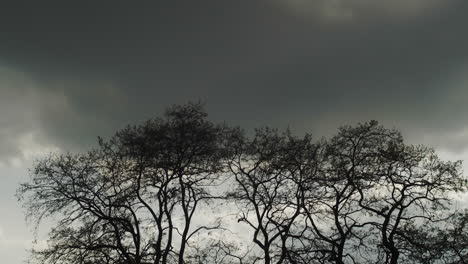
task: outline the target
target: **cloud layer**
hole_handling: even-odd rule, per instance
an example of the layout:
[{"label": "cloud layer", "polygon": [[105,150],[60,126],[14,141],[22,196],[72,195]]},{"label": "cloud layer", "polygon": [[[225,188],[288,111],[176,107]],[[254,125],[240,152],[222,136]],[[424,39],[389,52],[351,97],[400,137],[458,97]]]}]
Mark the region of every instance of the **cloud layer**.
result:
[{"label": "cloud layer", "polygon": [[339,125],[375,119],[402,129],[410,140],[461,152],[468,144],[467,85],[468,39],[466,32],[468,5],[466,1],[447,0],[379,1],[362,0],[306,1],[301,0],[251,1],[213,1],[156,1],[132,4],[116,1],[81,1],[72,5],[58,1],[6,5],[0,12],[0,128],[1,160],[40,150],[59,148],[68,150],[85,149],[93,143],[98,135],[107,136],[124,124],[137,122],[158,115],[167,105],[199,99],[207,103],[207,108],[213,118],[251,127],[266,125],[290,127],[299,132],[311,131],[324,136]]}]

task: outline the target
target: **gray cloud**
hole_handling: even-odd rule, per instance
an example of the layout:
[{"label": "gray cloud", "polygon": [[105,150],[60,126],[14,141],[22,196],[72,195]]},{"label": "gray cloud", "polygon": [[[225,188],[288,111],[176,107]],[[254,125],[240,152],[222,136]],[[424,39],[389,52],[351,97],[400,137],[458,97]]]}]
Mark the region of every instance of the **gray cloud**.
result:
[{"label": "gray cloud", "polygon": [[[132,4],[116,1],[81,1],[74,4],[59,2],[38,2],[5,6],[0,13],[0,63],[9,71],[0,78],[2,102],[0,117],[3,123],[0,133],[1,156],[25,153],[25,145],[54,146],[65,149],[85,148],[94,142],[97,135],[108,136],[117,128],[155,116],[167,105],[199,99],[207,103],[207,108],[213,118],[251,127],[263,125],[290,126],[298,132],[311,131],[323,136],[342,124],[373,119],[382,120],[385,124],[401,128],[411,140],[457,151],[465,149],[468,136],[466,129],[468,105],[466,101],[468,94],[465,90],[468,56],[466,31],[468,4],[464,1],[384,1],[378,5],[369,0],[326,1],[156,1]],[[460,145],[446,139],[450,135],[458,135]]]},{"label": "gray cloud", "polygon": [[380,0],[318,0],[314,1],[304,0],[275,0],[278,4],[282,5],[298,15],[305,16],[309,18],[340,22],[361,19],[366,19],[373,16],[377,16],[381,18],[384,16],[388,19],[394,19],[417,18],[428,14],[453,3],[453,1],[435,0],[396,0],[392,1]]},{"label": "gray cloud", "polygon": [[0,157],[2,157],[0,163],[13,163],[16,159],[24,157],[28,155],[26,148],[31,149],[37,147],[34,136],[37,131],[37,119],[36,112],[33,106],[37,97],[33,81],[24,73],[4,66],[0,66],[0,147]]}]

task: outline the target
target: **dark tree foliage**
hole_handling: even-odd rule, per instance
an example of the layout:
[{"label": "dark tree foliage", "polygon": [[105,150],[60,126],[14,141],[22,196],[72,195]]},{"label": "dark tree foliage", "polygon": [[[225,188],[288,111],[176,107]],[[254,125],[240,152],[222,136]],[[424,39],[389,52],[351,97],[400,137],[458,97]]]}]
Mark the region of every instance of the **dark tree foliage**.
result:
[{"label": "dark tree foliage", "polygon": [[451,201],[452,194],[466,193],[467,181],[461,174],[461,162],[441,161],[430,147],[407,145],[398,131],[384,128],[374,121],[340,128],[337,134],[329,139],[314,141],[309,134],[299,138],[288,131],[282,132],[269,128],[257,129],[251,137],[239,129],[209,122],[201,104],[188,104],[169,108],[163,118],[151,120],[136,126],[129,126],[119,131],[109,140],[99,139],[99,147],[84,154],[55,154],[38,162],[32,171],[31,180],[21,185],[18,193],[30,217],[39,223],[45,218],[58,220],[50,233],[47,247],[33,251],[32,259],[40,263],[136,263],[171,263],[244,264],[248,263],[283,264],[330,263],[343,264],[450,263],[468,263],[468,213],[456,210]]}]

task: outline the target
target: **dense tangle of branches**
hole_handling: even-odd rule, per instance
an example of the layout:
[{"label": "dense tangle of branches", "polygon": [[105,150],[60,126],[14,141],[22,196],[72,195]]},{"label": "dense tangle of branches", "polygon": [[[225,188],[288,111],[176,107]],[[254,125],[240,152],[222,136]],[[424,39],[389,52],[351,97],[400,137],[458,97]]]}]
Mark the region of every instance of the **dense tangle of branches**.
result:
[{"label": "dense tangle of branches", "polygon": [[56,223],[49,234],[47,246],[33,250],[31,260],[40,263],[127,263],[132,264],[187,263],[263,263],[268,264],[343,263],[468,263],[468,213],[453,207],[451,200],[456,193],[466,193],[467,182],[461,174],[461,162],[441,161],[430,147],[407,145],[398,131],[380,126],[376,121],[341,128],[332,138],[314,141],[310,135],[298,137],[287,131],[282,132],[269,128],[258,129],[250,136],[240,129],[210,122],[200,104],[188,104],[169,108],[163,117],[121,130],[108,140],[99,139],[97,148],[83,154],[54,154],[37,162],[32,171],[31,179],[20,187],[18,193],[28,212],[28,216],[38,224],[46,218]]}]

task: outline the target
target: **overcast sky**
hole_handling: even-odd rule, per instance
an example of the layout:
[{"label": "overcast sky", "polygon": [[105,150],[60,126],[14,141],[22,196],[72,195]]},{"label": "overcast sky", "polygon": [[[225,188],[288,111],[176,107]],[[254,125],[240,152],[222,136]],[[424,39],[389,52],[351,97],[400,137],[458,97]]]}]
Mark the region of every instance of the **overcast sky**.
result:
[{"label": "overcast sky", "polygon": [[52,151],[81,151],[94,144],[98,135],[106,137],[125,124],[138,122],[158,115],[168,105],[200,100],[205,103],[211,118],[250,128],[267,125],[283,128],[289,127],[297,133],[311,132],[319,137],[333,133],[338,126],[376,119],[388,126],[400,129],[409,142],[433,146],[447,158],[468,159],[468,15],[468,0],[301,0],[117,1],[16,1],[12,4],[3,3],[0,10],[0,208],[7,208],[0,218],[0,255],[5,263],[19,264],[32,236],[24,224],[20,208],[13,195],[19,181],[24,179],[32,160]]}]

